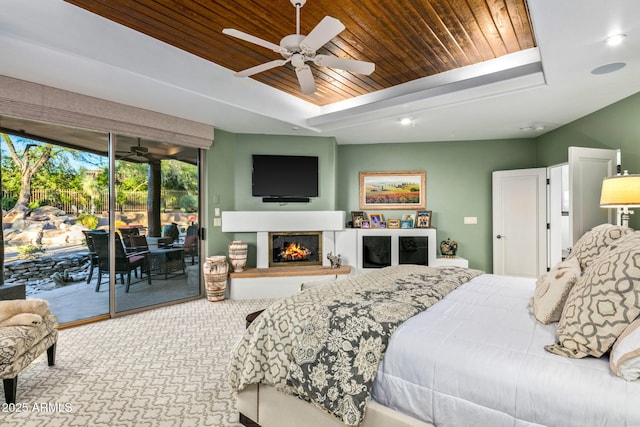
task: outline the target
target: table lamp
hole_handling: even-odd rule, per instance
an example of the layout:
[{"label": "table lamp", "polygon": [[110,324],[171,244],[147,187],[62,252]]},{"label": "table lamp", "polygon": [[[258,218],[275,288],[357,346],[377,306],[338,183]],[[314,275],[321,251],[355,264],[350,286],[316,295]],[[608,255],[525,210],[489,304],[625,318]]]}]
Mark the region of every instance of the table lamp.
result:
[{"label": "table lamp", "polygon": [[601,208],[617,208],[620,215],[620,225],[624,227],[628,227],[629,215],[634,213],[628,208],[636,207],[640,207],[640,174],[629,175],[627,171],[624,171],[624,174],[605,178],[603,179],[600,203]]}]

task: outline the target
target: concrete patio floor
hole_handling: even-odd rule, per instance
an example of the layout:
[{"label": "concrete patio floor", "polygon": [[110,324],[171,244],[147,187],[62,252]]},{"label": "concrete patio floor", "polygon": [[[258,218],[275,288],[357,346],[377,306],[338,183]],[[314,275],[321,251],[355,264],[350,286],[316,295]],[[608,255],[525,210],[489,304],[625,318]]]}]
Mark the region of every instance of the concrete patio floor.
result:
[{"label": "concrete patio floor", "polygon": [[[198,263],[194,265],[187,263],[186,274],[176,275],[165,280],[163,275],[153,275],[151,286],[147,282],[146,277],[142,279],[132,277],[129,293],[125,293],[125,285],[121,284],[119,278],[116,284],[115,302],[116,312],[122,312],[200,295],[201,291],[199,282],[200,274],[200,267]],[[48,300],[52,313],[56,315],[61,325],[103,315],[109,314],[109,299],[108,276],[103,276],[99,292],[95,291],[97,280],[95,276],[90,283],[80,282],[30,295],[27,298],[39,298]]]}]

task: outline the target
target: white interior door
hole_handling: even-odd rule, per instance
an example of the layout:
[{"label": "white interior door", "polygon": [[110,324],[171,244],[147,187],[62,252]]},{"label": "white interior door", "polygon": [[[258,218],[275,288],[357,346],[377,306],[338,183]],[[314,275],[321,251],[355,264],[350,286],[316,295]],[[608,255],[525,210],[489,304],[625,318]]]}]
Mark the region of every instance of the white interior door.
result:
[{"label": "white interior door", "polygon": [[525,277],[537,277],[546,271],[547,262],[546,249],[546,168],[536,168],[493,172],[492,178],[493,248],[493,273],[498,274]]},{"label": "white interior door", "polygon": [[617,150],[587,148],[581,147],[569,147],[568,155],[569,161],[569,198],[570,202],[569,211],[571,246],[587,231],[597,225],[604,223],[613,223],[615,210],[600,208],[600,197],[603,178],[616,174],[618,154]]}]

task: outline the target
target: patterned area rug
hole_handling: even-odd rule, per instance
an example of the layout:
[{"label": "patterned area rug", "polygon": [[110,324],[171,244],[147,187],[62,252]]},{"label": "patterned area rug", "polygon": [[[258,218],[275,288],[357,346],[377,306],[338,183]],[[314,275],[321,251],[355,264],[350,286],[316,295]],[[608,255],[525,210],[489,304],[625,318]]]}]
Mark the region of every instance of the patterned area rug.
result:
[{"label": "patterned area rug", "polygon": [[55,366],[47,367],[46,354],[39,357],[18,377],[17,401],[15,406],[4,405],[4,393],[1,398],[0,425],[42,426],[240,426],[234,400],[229,389],[226,371],[230,352],[245,328],[245,315],[267,307],[273,300],[226,301],[214,303],[202,299],[60,331]]}]

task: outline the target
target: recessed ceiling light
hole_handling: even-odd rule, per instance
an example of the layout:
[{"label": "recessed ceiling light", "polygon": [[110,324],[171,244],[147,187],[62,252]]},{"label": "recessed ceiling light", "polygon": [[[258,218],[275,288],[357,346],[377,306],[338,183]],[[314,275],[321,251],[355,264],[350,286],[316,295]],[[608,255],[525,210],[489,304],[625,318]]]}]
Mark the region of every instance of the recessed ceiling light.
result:
[{"label": "recessed ceiling light", "polygon": [[606,41],[607,45],[611,46],[615,46],[619,45],[625,40],[626,36],[627,35],[623,34],[619,33],[620,34],[615,34],[608,37],[607,37],[605,41]]},{"label": "recessed ceiling light", "polygon": [[410,117],[400,118],[400,124],[406,126],[411,125],[413,121]]},{"label": "recessed ceiling light", "polygon": [[616,62],[614,63],[606,64],[598,67],[592,70],[591,73],[595,75],[599,75],[611,73],[619,70],[626,66],[626,63],[620,62]]}]

